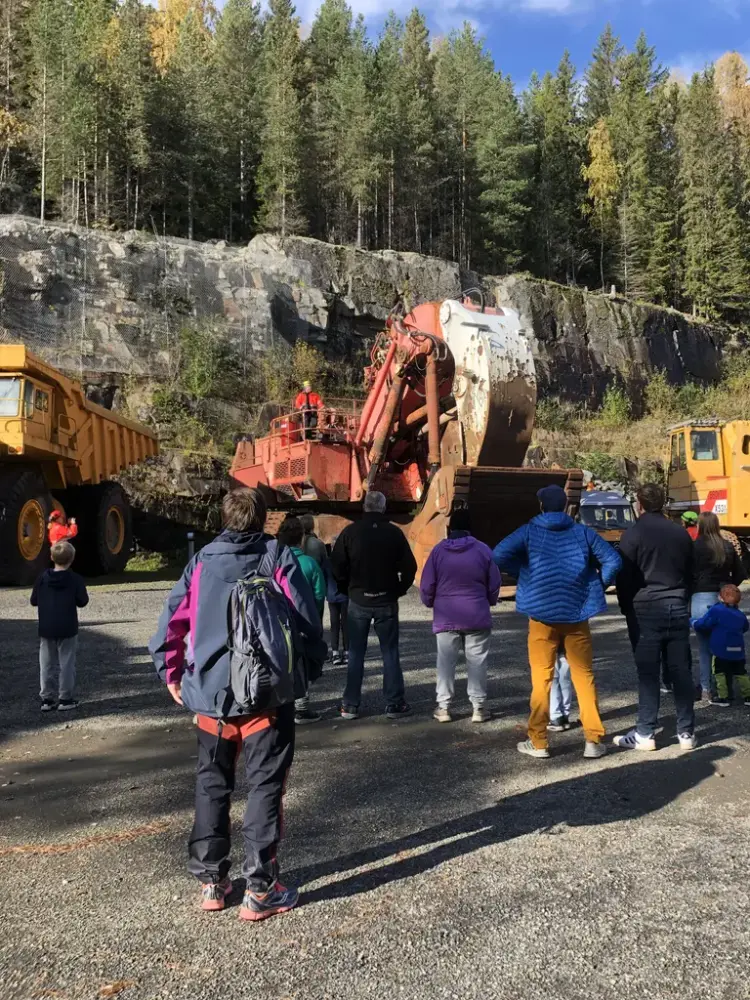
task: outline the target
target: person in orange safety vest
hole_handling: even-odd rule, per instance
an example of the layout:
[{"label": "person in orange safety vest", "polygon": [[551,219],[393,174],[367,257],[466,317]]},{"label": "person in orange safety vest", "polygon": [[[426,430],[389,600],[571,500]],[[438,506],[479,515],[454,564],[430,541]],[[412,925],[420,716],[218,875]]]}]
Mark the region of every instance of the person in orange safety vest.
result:
[{"label": "person in orange safety vest", "polygon": [[78,527],[74,516],[67,520],[64,514],[58,510],[53,510],[49,517],[48,524],[48,537],[51,546],[61,541],[70,540],[76,537],[78,533]]},{"label": "person in orange safety vest", "polygon": [[312,432],[318,427],[318,411],[322,410],[324,406],[321,396],[317,393],[312,391],[310,380],[304,380],[302,389],[297,396],[295,400],[295,410],[303,412],[303,422],[305,429],[305,437],[309,438],[312,437]]}]

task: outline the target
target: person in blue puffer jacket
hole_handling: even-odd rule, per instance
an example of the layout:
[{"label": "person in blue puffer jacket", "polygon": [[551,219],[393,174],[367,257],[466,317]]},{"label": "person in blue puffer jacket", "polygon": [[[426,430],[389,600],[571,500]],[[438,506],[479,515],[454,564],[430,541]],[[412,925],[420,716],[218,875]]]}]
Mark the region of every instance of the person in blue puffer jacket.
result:
[{"label": "person in blue puffer jacket", "polygon": [[616,551],[593,530],[576,522],[566,513],[567,495],[561,487],[551,484],[537,493],[542,513],[495,546],[493,557],[499,568],[517,579],[516,609],[529,617],[528,647],[532,684],[527,740],[517,745],[520,753],[539,758],[549,757],[548,734],[550,695],[558,649],[564,647],[578,701],[586,742],[584,757],[599,758],[606,752],[602,741],[605,733],[599,713],[592,664],[592,645],[589,619],[606,610],[605,590],[615,579],[621,567],[621,560]]}]

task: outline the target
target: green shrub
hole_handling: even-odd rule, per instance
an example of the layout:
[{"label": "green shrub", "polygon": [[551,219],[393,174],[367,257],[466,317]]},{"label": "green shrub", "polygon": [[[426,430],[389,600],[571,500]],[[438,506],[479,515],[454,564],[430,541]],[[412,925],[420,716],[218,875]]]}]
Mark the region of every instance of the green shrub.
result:
[{"label": "green shrub", "polygon": [[328,366],[324,356],[318,349],[304,341],[297,340],[292,349],[287,345],[278,345],[265,355],[262,361],[262,365],[269,401],[285,403],[299,392],[304,381],[309,380],[318,391],[324,390],[327,380]]},{"label": "green shrub", "polygon": [[564,402],[556,397],[547,397],[537,401],[535,424],[538,429],[551,431],[566,432],[574,430],[578,421],[582,419],[582,415],[573,404]]},{"label": "green shrub", "polygon": [[583,469],[592,473],[595,479],[602,482],[620,481],[622,478],[619,465],[615,457],[606,453],[598,451],[594,451],[578,456]]},{"label": "green shrub", "polygon": [[706,399],[706,390],[702,387],[694,383],[687,383],[679,388],[676,393],[676,413],[678,417],[686,419],[696,416],[701,415]]},{"label": "green shrub", "polygon": [[666,371],[660,370],[651,374],[646,384],[644,392],[646,412],[657,417],[673,417],[678,411],[678,390],[668,379]]},{"label": "green shrub", "polygon": [[620,428],[629,423],[631,415],[631,406],[629,398],[623,389],[612,385],[605,393],[602,405],[597,418],[603,426],[610,428]]}]

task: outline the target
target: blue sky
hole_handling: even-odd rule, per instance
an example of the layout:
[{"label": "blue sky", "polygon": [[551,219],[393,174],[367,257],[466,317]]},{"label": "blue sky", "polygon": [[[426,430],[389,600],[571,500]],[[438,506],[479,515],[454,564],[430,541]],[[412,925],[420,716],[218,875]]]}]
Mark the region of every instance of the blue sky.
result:
[{"label": "blue sky", "polygon": [[[535,69],[541,73],[555,69],[564,50],[568,48],[579,71],[585,68],[598,37],[607,22],[611,22],[625,44],[632,45],[641,29],[645,30],[662,63],[689,75],[728,50],[750,54],[750,0],[441,0],[349,0],[355,11],[364,13],[372,30],[376,35],[388,10],[394,8],[402,17],[415,4],[426,13],[432,32],[441,34],[459,26],[466,19],[472,21],[486,38],[498,68],[512,76],[517,85],[523,86]],[[310,23],[321,0],[297,0],[298,13],[304,22]]]}]

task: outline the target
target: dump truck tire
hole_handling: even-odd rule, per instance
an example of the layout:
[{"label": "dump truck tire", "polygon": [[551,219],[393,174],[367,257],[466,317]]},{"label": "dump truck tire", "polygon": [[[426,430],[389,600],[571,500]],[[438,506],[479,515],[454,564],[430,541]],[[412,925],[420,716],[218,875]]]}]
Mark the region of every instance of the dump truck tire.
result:
[{"label": "dump truck tire", "polygon": [[26,467],[6,468],[0,471],[0,585],[31,585],[42,572],[50,566],[50,549],[47,532],[47,520],[55,504],[47,489],[43,476],[38,469]]},{"label": "dump truck tire", "polygon": [[132,546],[132,518],[130,506],[124,491],[118,484],[106,482],[96,486],[83,486],[60,493],[59,497],[67,513],[76,517],[79,533],[75,541],[77,556],[75,569],[87,575],[96,576],[123,572],[130,557]]}]

